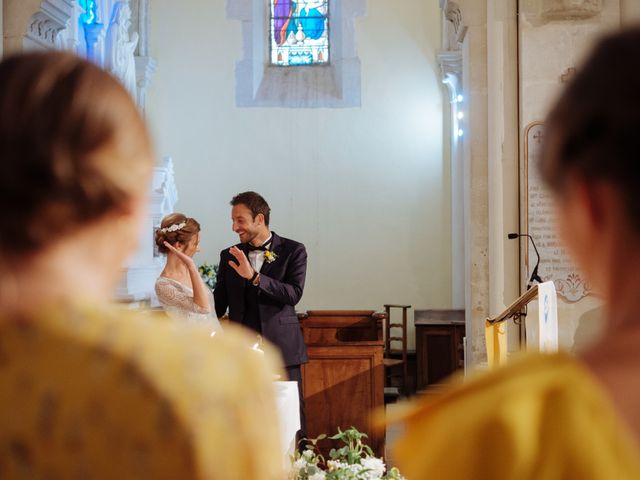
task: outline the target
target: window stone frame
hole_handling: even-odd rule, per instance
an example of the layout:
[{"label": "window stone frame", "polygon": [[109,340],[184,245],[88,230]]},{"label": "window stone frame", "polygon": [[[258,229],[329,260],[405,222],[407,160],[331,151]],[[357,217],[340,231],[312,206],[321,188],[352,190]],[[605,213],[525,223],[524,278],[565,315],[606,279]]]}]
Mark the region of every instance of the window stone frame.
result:
[{"label": "window stone frame", "polygon": [[241,21],[244,57],[236,63],[235,75],[236,103],[237,107],[336,108],[361,107],[361,64],[357,54],[355,32],[355,17],[366,15],[366,0],[330,0],[329,51],[330,55],[328,64],[304,66],[276,66],[271,64],[269,35],[270,5],[268,0],[227,0],[226,9],[227,18]]}]

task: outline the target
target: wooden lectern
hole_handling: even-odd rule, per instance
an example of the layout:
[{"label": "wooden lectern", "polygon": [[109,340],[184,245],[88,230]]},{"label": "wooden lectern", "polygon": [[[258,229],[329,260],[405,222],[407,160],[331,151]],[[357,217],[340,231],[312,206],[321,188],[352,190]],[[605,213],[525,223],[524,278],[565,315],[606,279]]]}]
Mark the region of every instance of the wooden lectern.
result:
[{"label": "wooden lectern", "polygon": [[[306,416],[307,437],[314,438],[323,433],[330,436],[337,432],[338,426],[343,430],[352,426],[369,435],[367,442],[378,456],[384,456],[385,432],[374,432],[370,426],[370,415],[373,410],[384,406],[384,372],[383,359],[384,345],[382,326],[385,314],[367,310],[316,310],[299,314],[305,342],[308,349],[309,361],[302,369]],[[339,445],[326,440],[320,443],[321,450],[326,459],[330,448]]]}]

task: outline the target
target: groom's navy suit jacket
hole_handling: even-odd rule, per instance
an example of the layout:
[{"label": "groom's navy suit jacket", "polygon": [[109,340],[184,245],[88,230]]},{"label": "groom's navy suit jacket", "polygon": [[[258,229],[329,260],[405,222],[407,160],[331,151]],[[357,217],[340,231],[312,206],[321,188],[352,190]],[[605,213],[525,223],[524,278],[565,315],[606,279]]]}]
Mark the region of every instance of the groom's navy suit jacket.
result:
[{"label": "groom's navy suit jacket", "polygon": [[[295,307],[302,297],[305,281],[307,261],[307,254],[304,245],[298,242],[280,237],[272,232],[273,237],[270,250],[278,257],[271,263],[265,262],[260,271],[260,285],[256,287],[242,277],[228,264],[229,260],[237,263],[227,248],[221,252],[216,286],[214,292],[216,312],[219,318],[224,315],[228,307],[230,320],[255,329],[254,324],[258,320],[262,335],[280,348],[286,366],[299,365],[308,361],[307,353]],[[237,247],[243,251],[248,258],[249,248],[248,244],[238,244]],[[247,318],[248,312],[259,312],[259,319]],[[258,305],[247,305],[250,301]]]}]

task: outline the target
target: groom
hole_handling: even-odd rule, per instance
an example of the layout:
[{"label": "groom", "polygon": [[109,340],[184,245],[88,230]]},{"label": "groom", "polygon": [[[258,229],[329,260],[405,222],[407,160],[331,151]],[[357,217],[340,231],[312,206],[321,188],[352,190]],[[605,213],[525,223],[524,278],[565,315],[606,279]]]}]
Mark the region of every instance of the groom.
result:
[{"label": "groom", "polygon": [[239,235],[240,243],[221,252],[216,286],[214,290],[215,306],[218,317],[223,317],[228,307],[230,320],[245,325],[279,347],[283,357],[289,380],[298,382],[300,405],[301,437],[305,437],[305,421],[303,403],[301,365],[309,361],[295,307],[302,297],[306,274],[307,254],[303,244],[279,236],[269,228],[270,208],[262,196],[254,192],[243,192],[231,199],[233,231]]}]

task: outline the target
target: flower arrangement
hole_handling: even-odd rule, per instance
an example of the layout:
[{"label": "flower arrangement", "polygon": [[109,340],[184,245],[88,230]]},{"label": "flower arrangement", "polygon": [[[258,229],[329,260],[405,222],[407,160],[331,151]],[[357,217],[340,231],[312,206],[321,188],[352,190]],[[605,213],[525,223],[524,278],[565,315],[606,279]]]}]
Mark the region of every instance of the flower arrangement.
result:
[{"label": "flower arrangement", "polygon": [[354,426],[344,431],[339,429],[337,434],[329,438],[333,440],[339,440],[345,445],[338,449],[331,449],[329,455],[331,459],[326,461],[317,448],[317,442],[328,437],[324,434],[314,439],[310,439],[303,454],[296,452],[292,459],[292,465],[289,480],[405,480],[397,468],[392,468],[387,472],[383,460],[374,456],[372,449],[361,441],[368,436],[358,431]]},{"label": "flower arrangement", "polygon": [[198,267],[198,270],[202,278],[205,283],[209,288],[214,289],[216,285],[218,269],[219,268],[218,264],[210,264],[206,262]]},{"label": "flower arrangement", "polygon": [[271,263],[275,261],[278,257],[274,252],[270,250],[266,250],[264,253],[264,257],[266,262],[269,263]]}]

